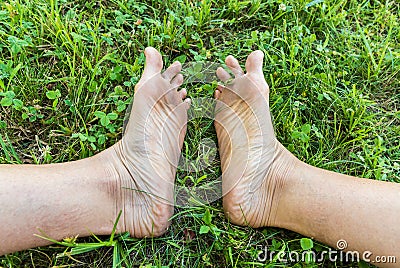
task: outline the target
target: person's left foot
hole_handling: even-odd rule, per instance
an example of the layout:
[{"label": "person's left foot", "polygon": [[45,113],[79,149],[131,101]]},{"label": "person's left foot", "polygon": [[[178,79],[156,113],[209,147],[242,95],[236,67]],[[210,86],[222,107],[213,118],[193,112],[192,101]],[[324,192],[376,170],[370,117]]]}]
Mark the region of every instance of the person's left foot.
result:
[{"label": "person's left foot", "polygon": [[161,73],[163,62],[160,53],[152,47],[145,49],[146,64],[143,74],[135,89],[134,99],[129,121],[122,140],[110,148],[100,154],[106,166],[106,171],[111,180],[107,190],[115,202],[115,216],[122,210],[118,226],[118,231],[128,231],[133,237],[142,237],[157,236],[163,234],[169,226],[169,219],[173,213],[173,206],[174,200],[173,195],[175,174],[186,130],[187,116],[187,110],[190,105],[190,100],[186,98],[186,90],[176,91],[184,80],[180,73],[182,65],[178,62],[173,63],[165,72]]}]

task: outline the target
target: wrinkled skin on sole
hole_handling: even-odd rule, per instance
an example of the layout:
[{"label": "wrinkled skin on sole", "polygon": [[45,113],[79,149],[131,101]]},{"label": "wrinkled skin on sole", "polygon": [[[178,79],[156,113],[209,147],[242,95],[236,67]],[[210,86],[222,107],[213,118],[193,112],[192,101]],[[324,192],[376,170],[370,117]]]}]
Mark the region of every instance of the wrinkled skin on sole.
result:
[{"label": "wrinkled skin on sole", "polygon": [[187,110],[190,105],[190,100],[186,98],[186,90],[178,91],[178,87],[182,84],[183,78],[181,74],[181,64],[177,62],[173,63],[165,72],[161,73],[163,62],[160,53],[153,48],[147,48],[145,52],[146,58],[146,65],[142,76],[135,88],[135,94],[129,120],[122,140],[112,147],[103,155],[108,175],[114,180],[108,185],[108,191],[115,201],[115,211],[116,217],[122,211],[118,226],[119,231],[128,231],[133,237],[141,237],[158,236],[164,233],[170,224],[168,219],[172,216],[174,200],[173,195],[175,174],[186,130],[187,116]]},{"label": "wrinkled skin on sole", "polygon": [[235,76],[233,80],[228,72],[222,68],[218,68],[217,75],[222,82],[229,82],[224,86],[219,86],[215,93],[215,97],[217,100],[215,126],[218,138],[223,175],[223,191],[224,197],[223,202],[225,213],[232,223],[240,225],[248,225],[254,227],[273,226],[281,192],[285,184],[285,176],[291,169],[293,157],[276,139],[269,110],[269,88],[262,71],[263,61],[263,52],[254,50],[248,57],[246,63],[246,74],[241,68],[237,60],[231,56],[226,57],[226,64]]}]

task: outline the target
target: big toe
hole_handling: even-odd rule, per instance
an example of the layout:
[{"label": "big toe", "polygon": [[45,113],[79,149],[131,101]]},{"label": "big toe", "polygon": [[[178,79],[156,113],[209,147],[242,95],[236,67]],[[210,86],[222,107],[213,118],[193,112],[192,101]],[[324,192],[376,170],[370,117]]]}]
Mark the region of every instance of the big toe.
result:
[{"label": "big toe", "polygon": [[246,65],[245,65],[247,74],[248,73],[262,73],[263,62],[264,54],[261,50],[255,50],[257,51],[253,51],[248,57],[246,61]]},{"label": "big toe", "polygon": [[146,61],[144,71],[142,76],[144,77],[148,77],[152,76],[161,72],[163,66],[163,62],[161,54],[154,48],[152,47],[147,47],[145,50]]}]

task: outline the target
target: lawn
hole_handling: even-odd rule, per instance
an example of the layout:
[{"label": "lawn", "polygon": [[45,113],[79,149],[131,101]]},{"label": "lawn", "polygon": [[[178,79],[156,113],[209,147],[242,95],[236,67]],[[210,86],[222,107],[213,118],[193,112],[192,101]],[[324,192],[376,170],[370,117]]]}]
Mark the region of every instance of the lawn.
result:
[{"label": "lawn", "polygon": [[[25,164],[57,163],[85,158],[105,149],[121,138],[125,114],[132,100],[133,89],[143,70],[145,46],[153,46],[162,52],[166,65],[178,60],[184,63],[207,62],[222,64],[225,57],[231,53],[243,62],[250,51],[260,48],[265,54],[264,72],[271,89],[270,103],[278,139],[300,159],[312,165],[337,172],[377,180],[400,182],[400,5],[399,1],[313,0],[219,1],[159,0],[155,1],[113,0],[98,1],[90,0],[11,0],[0,2],[0,163]],[[368,267],[366,263],[346,263],[328,260],[314,261],[310,258],[286,264],[277,259],[263,261],[259,254],[261,250],[307,253],[328,250],[327,246],[289,231],[275,228],[254,229],[232,225],[224,217],[221,198],[210,203],[192,202],[176,207],[171,227],[161,238],[133,239],[128,235],[67,239],[60,245],[39,248],[0,257],[0,267],[234,267],[349,267],[353,266]],[[219,159],[214,150],[200,150],[217,140],[211,118],[194,116],[189,123],[184,149],[184,162],[208,164],[203,168],[179,168],[176,185],[195,187],[214,182],[221,174]],[[211,97],[216,83],[210,78],[205,83],[189,81],[184,85],[190,98]],[[108,119],[101,119],[104,113],[111,114]]]}]

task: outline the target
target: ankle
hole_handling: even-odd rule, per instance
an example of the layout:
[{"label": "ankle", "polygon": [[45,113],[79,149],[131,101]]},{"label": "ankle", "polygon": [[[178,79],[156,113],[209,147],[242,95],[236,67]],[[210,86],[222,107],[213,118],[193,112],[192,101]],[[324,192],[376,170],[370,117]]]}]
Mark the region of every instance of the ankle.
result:
[{"label": "ankle", "polygon": [[268,182],[264,189],[270,196],[269,201],[270,210],[265,221],[265,226],[272,226],[279,227],[280,223],[279,213],[282,209],[281,204],[286,193],[293,182],[295,173],[297,168],[300,161],[278,141],[276,141],[275,148],[275,153],[274,158],[268,171],[265,181]]},{"label": "ankle", "polygon": [[[131,186],[127,184],[126,179],[128,172],[125,166],[121,162],[121,158],[124,157],[121,142],[120,141],[95,156],[100,164],[102,162],[101,171],[103,175],[99,181],[98,185],[101,189],[109,198],[109,200],[112,204],[112,218],[115,223],[118,218],[119,214],[121,214],[117,224],[117,231],[120,233],[129,231],[125,218],[129,218],[126,212],[129,209],[124,207],[125,199],[125,188],[131,188]],[[131,198],[128,203],[132,203]]]},{"label": "ankle", "polygon": [[[263,175],[254,177],[254,173],[252,176],[243,176],[240,186],[233,189],[224,196],[224,209],[227,215],[230,219],[232,223],[240,225],[248,225],[255,228],[269,226],[279,226],[280,222],[279,213],[281,209],[280,205],[282,197],[288,189],[288,185],[292,183],[294,171],[299,160],[294,156],[276,140],[270,145],[275,148],[269,162],[268,160],[259,166],[257,173]],[[229,178],[225,178],[227,181]]]},{"label": "ankle", "polygon": [[[104,176],[102,181],[103,189],[107,194],[112,202],[114,222],[121,213],[118,223],[117,228],[118,233],[124,232],[128,232],[135,237],[149,237],[162,235],[166,231],[170,224],[169,219],[173,213],[173,207],[166,197],[159,197],[151,184],[147,185],[146,178],[141,174],[137,173],[137,167],[131,157],[131,152],[126,152],[123,147],[122,140],[98,155],[103,164]],[[138,177],[145,181],[134,179]]]},{"label": "ankle", "polygon": [[307,187],[306,184],[307,182],[302,174],[307,171],[309,166],[304,162],[300,160],[289,151],[281,145],[282,146],[283,154],[285,155],[284,159],[286,159],[284,169],[283,167],[279,173],[282,178],[284,182],[281,188],[280,194],[278,199],[274,216],[273,221],[270,226],[282,228],[288,228],[288,226],[294,226],[297,224],[297,220],[299,216],[296,210],[296,207],[299,202],[302,202],[301,198],[302,194],[301,191],[302,187]]}]

